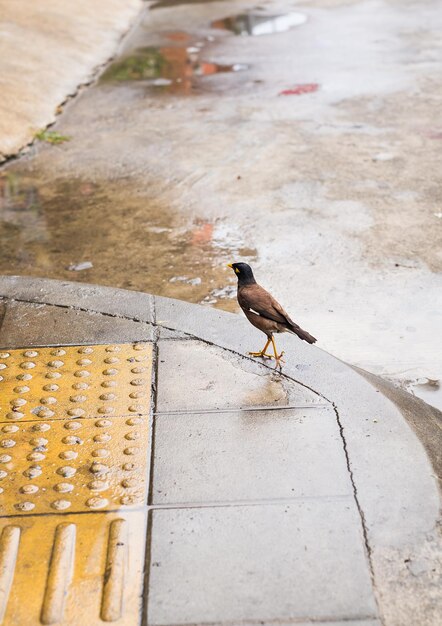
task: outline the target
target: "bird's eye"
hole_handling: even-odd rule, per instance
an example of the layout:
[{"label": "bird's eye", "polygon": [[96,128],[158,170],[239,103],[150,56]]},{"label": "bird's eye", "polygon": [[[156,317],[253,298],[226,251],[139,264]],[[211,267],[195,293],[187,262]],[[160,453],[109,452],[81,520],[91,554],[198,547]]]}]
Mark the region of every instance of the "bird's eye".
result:
[{"label": "bird's eye", "polygon": [[235,271],[238,275],[240,272],[241,271],[237,268],[235,268]]}]

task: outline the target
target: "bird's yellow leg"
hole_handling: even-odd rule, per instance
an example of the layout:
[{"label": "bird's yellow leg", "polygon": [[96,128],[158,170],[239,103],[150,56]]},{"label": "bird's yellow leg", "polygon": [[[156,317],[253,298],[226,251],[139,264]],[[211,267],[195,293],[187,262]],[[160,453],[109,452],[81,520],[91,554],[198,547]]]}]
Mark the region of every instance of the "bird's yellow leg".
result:
[{"label": "bird's yellow leg", "polygon": [[282,357],[284,353],[285,352],[282,352],[278,355],[276,347],[276,344],[273,336],[272,335],[271,340],[274,352],[274,356],[276,363],[276,367],[280,366],[278,367],[282,368],[281,363],[284,363],[284,359],[283,361]]},{"label": "bird's yellow leg", "polygon": [[266,354],[266,350],[269,345],[271,341],[271,338],[269,338],[263,349],[259,352],[249,352],[249,355],[256,357],[264,357],[273,358],[272,355],[270,355]]}]

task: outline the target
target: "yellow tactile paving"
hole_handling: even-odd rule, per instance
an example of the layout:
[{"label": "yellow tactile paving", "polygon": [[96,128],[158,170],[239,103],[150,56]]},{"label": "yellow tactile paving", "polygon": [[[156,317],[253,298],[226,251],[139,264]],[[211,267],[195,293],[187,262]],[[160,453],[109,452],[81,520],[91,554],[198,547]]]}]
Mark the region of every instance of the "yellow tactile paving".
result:
[{"label": "yellow tactile paving", "polygon": [[64,419],[83,417],[147,414],[149,408],[152,356],[151,344],[134,344],[25,348],[17,350],[0,350],[0,422],[33,420]]},{"label": "yellow tactile paving", "polygon": [[115,345],[63,346],[0,351],[0,624],[8,626],[32,626],[40,624],[58,624],[62,626],[96,625],[114,621],[122,626],[136,626],[140,623],[147,516],[145,508],[150,454],[149,429],[152,359],[151,344],[119,344]]},{"label": "yellow tactile paving", "polygon": [[40,624],[56,624],[64,626],[102,626],[106,623],[115,623],[119,626],[137,626],[140,622],[146,527],[146,511],[98,514],[87,514],[11,517],[0,520],[0,622],[5,626],[34,626]]},{"label": "yellow tactile paving", "polygon": [[142,505],[146,499],[149,422],[146,416],[121,417],[5,423],[0,424],[0,493],[0,516],[9,515],[57,512],[75,512],[124,508]]}]

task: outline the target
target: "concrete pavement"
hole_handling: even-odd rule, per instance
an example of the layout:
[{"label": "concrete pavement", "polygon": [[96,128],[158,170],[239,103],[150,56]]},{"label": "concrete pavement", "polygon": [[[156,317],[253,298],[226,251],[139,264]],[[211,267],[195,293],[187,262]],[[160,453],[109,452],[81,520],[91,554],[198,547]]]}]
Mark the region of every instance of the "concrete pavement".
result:
[{"label": "concrete pavement", "polygon": [[[360,373],[315,347],[288,336],[281,339],[288,359],[282,374],[246,355],[261,339],[259,333],[239,316],[140,293],[59,281],[6,277],[0,280],[0,342],[4,364],[30,350],[37,363],[44,344],[65,350],[58,392],[62,396],[71,356],[80,350],[83,369],[93,371],[101,349],[119,365],[104,365],[117,382],[134,363],[132,356],[122,360],[120,355],[139,346],[141,355],[152,353],[151,409],[138,408],[138,423],[110,400],[114,410],[100,416],[92,406],[76,420],[56,411],[72,410],[72,399],[50,405],[55,415],[45,418],[49,453],[55,445],[55,422],[79,425],[85,433],[79,456],[98,470],[92,453],[95,449],[103,466],[108,445],[101,435],[99,446],[88,439],[106,422],[100,432],[116,441],[133,423],[148,442],[138,459],[147,463],[131,499],[120,499],[118,449],[111,448],[110,479],[98,476],[91,487],[103,489],[86,504],[105,508],[87,513],[97,537],[94,565],[86,585],[83,561],[89,538],[84,526],[85,514],[69,510],[38,516],[43,500],[28,492],[25,497],[36,508],[11,518],[2,513],[2,526],[22,528],[23,542],[17,553],[17,574],[6,610],[7,625],[26,594],[26,537],[37,536],[39,520],[45,519],[48,528],[75,528],[77,540],[66,529],[64,540],[78,557],[60,624],[78,623],[79,597],[93,625],[120,607],[120,622],[133,626],[141,613],[146,624],[306,624],[380,626],[437,625],[442,614],[440,583],[442,545],[438,529],[440,500],[436,477],[437,458],[425,454],[426,434],[420,433],[421,441],[408,425],[401,397],[389,388],[389,398],[375,378],[368,382]],[[112,593],[100,582],[106,563],[129,532],[130,539],[125,558],[132,564],[122,584],[120,565],[112,579]],[[29,610],[37,621],[42,606],[48,608],[46,579],[51,543],[41,546],[41,566]],[[26,440],[27,428],[42,427],[41,418],[3,418],[9,439]],[[440,424],[440,414],[409,396],[407,411],[423,421]],[[7,501],[23,500],[14,467],[7,468],[3,481]],[[65,478],[74,485],[72,508],[86,501],[81,480]],[[43,477],[51,484],[50,466],[42,459]],[[145,566],[139,562],[147,535]],[[32,402],[17,406],[20,411],[31,410]],[[128,374],[134,382],[145,374]],[[133,484],[121,475],[126,490]],[[138,398],[148,398],[147,388]],[[8,431],[17,424],[17,435]]]}]

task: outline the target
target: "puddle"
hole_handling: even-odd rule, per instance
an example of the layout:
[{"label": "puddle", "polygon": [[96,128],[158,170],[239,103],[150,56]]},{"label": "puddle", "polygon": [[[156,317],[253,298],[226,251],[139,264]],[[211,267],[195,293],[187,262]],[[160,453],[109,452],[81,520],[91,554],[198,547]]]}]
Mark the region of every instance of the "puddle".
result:
[{"label": "puddle", "polygon": [[442,385],[438,379],[432,379],[424,378],[420,379],[408,386],[408,390],[416,396],[425,401],[426,403],[431,405],[442,411]]},{"label": "puddle", "polygon": [[277,15],[269,15],[250,12],[233,16],[211,22],[211,27],[230,31],[237,35],[244,36],[258,36],[285,32],[294,27],[304,24],[307,20],[307,16],[301,13],[293,12]]},{"label": "puddle", "polygon": [[114,62],[110,66],[101,77],[101,83],[112,82],[141,81],[147,86],[170,94],[187,95],[196,89],[201,78],[216,74],[242,71],[249,69],[247,65],[238,63],[234,64],[221,64],[202,59],[201,55],[204,42],[198,42],[193,45],[189,44],[190,37],[185,33],[169,33],[166,38],[174,42],[174,45],[157,47],[139,47],[130,56]]},{"label": "puddle", "polygon": [[140,186],[132,179],[98,182],[78,179],[59,179],[51,183],[46,182],[44,175],[35,168],[30,173],[20,174],[7,172],[0,175],[0,274],[21,274],[88,282],[155,293],[197,303],[210,301],[215,306],[232,311],[237,310],[233,277],[227,271],[226,264],[236,257],[251,262],[256,259],[256,250],[245,247],[238,225],[221,220],[209,221],[175,211],[161,200],[136,191]]}]

